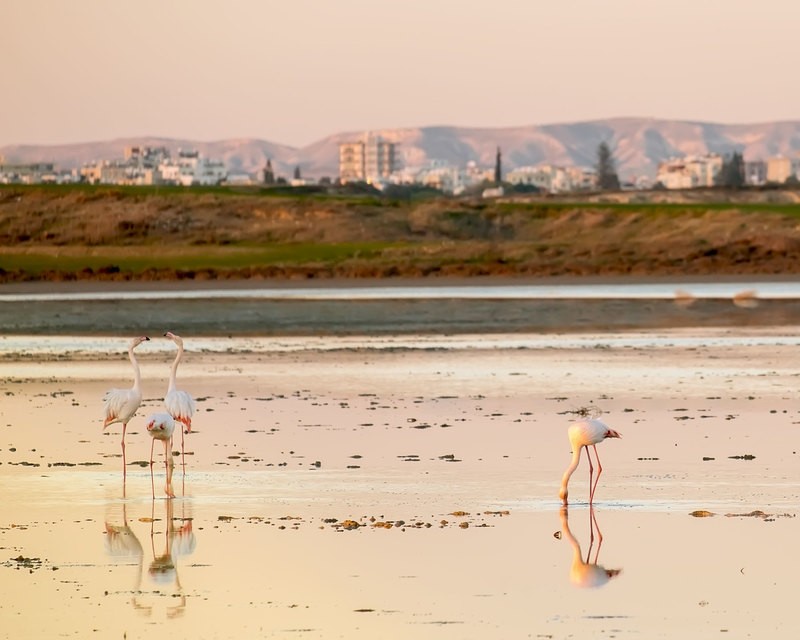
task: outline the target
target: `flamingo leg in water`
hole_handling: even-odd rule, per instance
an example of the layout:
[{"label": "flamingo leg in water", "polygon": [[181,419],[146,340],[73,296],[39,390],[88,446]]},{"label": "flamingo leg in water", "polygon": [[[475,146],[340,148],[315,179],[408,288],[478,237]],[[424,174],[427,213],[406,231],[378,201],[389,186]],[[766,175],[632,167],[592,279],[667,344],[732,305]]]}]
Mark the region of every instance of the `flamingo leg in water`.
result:
[{"label": "flamingo leg in water", "polygon": [[602,466],[600,462],[598,453],[597,452],[596,445],[591,445],[594,450],[597,466],[597,476],[595,477],[594,484],[592,484],[592,472],[591,457],[587,446],[587,456],[589,457],[590,471],[590,497],[589,501],[590,505],[593,504],[593,500],[595,491],[602,471]]},{"label": "flamingo leg in water", "polygon": [[590,506],[590,539],[589,552],[587,552],[587,563],[590,562],[590,555],[594,540],[596,530],[597,534],[598,542],[593,561],[594,564],[597,564],[600,550],[603,540],[603,536],[596,519],[596,517],[593,506]]},{"label": "flamingo leg in water", "polygon": [[172,473],[174,465],[172,464],[171,455],[171,438],[164,441],[165,461],[166,477],[165,492],[169,498],[174,498],[175,496],[172,486]]},{"label": "flamingo leg in water", "polygon": [[126,478],[127,467],[126,462],[126,456],[125,435],[127,423],[123,423],[122,428],[122,438],[121,443],[123,466],[123,480],[127,479]]},{"label": "flamingo leg in water", "polygon": [[592,483],[594,467],[593,466],[591,457],[588,446],[584,446],[583,448],[586,452],[589,468],[589,504],[592,505],[593,493],[593,485]]},{"label": "flamingo leg in water", "polygon": [[154,483],[154,466],[153,455],[155,439],[152,439],[151,442],[150,465],[151,477],[151,486],[153,500],[155,498]]}]

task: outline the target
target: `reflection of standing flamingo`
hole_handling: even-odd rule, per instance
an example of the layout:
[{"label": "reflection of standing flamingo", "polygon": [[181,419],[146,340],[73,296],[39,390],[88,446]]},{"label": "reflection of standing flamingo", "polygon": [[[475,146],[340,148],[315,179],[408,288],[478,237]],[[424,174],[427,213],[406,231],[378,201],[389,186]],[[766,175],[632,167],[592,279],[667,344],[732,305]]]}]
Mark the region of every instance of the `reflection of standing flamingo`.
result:
[{"label": "reflection of standing flamingo", "polygon": [[106,518],[104,543],[107,555],[117,559],[135,558],[138,564],[137,577],[133,590],[134,594],[139,590],[141,583],[141,578],[143,566],[143,547],[129,524],[127,513],[127,504],[123,501],[122,505],[123,513],[123,525],[113,525],[108,517]]},{"label": "reflection of standing flamingo", "polygon": [[[186,428],[186,433],[191,432],[192,420],[195,409],[195,402],[191,395],[186,391],[177,389],[176,376],[178,366],[182,358],[184,350],[183,341],[181,337],[170,332],[163,334],[173,341],[178,347],[177,354],[171,368],[168,390],[164,400],[165,406],[172,418],[182,423]],[[184,451],[184,431],[181,427],[181,450],[182,456]]]},{"label": "reflection of standing flamingo", "polygon": [[169,414],[161,412],[153,414],[148,418],[147,429],[152,438],[150,459],[151,473],[152,475],[153,459],[153,452],[155,440],[161,440],[164,444],[164,452],[166,472],[166,478],[165,491],[169,498],[176,497],[172,488],[172,474],[173,466],[171,449],[172,439],[175,423]]},{"label": "reflection of standing flamingo", "polygon": [[[597,524],[594,508],[590,506],[590,544],[584,561],[579,543],[570,530],[568,522],[568,510],[566,506],[562,506],[560,512],[561,527],[564,535],[570,543],[573,549],[573,559],[570,571],[570,581],[578,587],[598,587],[604,585],[612,578],[620,574],[621,569],[607,569],[598,564],[598,559],[603,537]],[[595,530],[597,531],[598,543],[593,559],[591,558],[592,550],[595,540]]]},{"label": "reflection of standing flamingo", "polygon": [[[579,464],[582,449],[586,448],[590,474],[589,481],[590,487],[589,504],[593,504],[593,497],[602,469],[596,448],[597,444],[608,438],[620,438],[621,434],[611,429],[600,420],[587,418],[574,423],[568,428],[568,437],[572,447],[573,458],[562,479],[559,495],[564,505],[568,504],[568,484],[571,476]],[[593,485],[592,478],[594,469],[589,451],[589,445],[594,450],[597,463],[597,476]]]},{"label": "reflection of standing flamingo", "polygon": [[113,423],[122,423],[123,470],[125,473],[125,435],[127,424],[139,408],[142,398],[140,385],[141,379],[139,366],[133,351],[142,342],[150,340],[147,336],[133,338],[128,349],[128,354],[134,370],[134,383],[132,388],[128,389],[113,388],[107,391],[104,397],[104,408],[105,416],[103,428]]}]

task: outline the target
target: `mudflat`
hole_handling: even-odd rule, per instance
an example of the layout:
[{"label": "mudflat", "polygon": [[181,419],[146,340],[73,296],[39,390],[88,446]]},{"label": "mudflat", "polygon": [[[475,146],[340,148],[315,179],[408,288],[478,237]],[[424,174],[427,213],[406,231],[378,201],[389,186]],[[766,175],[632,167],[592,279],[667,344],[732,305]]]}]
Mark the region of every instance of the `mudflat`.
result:
[{"label": "mudflat", "polygon": [[[798,330],[775,326],[538,334],[287,337],[186,339],[187,352],[177,380],[198,399],[193,432],[185,435],[185,458],[173,442],[175,499],[165,498],[163,456],[150,468],[145,416],[160,409],[175,346],[157,337],[137,349],[145,401],[130,425],[123,459],[118,425],[102,430],[100,396],[110,386],[130,386],[132,375],[124,338],[11,336],[4,338],[0,363],[0,575],[4,637],[150,637],[155,631],[179,637],[421,638],[536,637],[789,637],[796,628],[792,604],[796,569],[790,552],[800,533],[796,402]],[[589,477],[585,459],[572,479],[568,509],[557,500],[560,478],[571,457],[565,428],[584,410],[599,416],[624,437],[597,445],[603,467],[593,508],[587,505]]]}]

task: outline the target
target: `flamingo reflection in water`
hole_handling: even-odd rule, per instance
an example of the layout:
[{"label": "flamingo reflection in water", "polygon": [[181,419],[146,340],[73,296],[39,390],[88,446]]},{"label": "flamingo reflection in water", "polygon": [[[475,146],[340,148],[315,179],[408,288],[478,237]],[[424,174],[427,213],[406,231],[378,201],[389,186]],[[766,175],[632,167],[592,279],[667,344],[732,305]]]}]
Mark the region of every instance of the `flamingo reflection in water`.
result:
[{"label": "flamingo reflection in water", "polygon": [[[166,618],[176,618],[183,614],[186,607],[186,597],[178,575],[177,556],[193,554],[197,542],[192,527],[192,518],[180,517],[181,527],[175,528],[174,500],[163,501],[165,512],[163,519],[155,519],[155,501],[152,502],[150,522],[150,532],[152,559],[148,566],[147,575],[154,588],[153,593],[162,597],[166,595],[177,604],[166,608]],[[135,609],[148,617],[153,613],[154,605],[146,603],[142,596],[141,585],[143,571],[140,571],[139,582],[132,603]],[[156,522],[163,525],[163,531],[156,531]],[[162,542],[159,553],[156,546],[160,538]],[[171,594],[166,590],[171,586]]]},{"label": "flamingo reflection in water", "polygon": [[[590,540],[589,547],[584,560],[579,542],[570,530],[568,519],[568,507],[562,506],[560,510],[561,532],[573,548],[573,557],[570,569],[570,580],[574,585],[584,588],[594,588],[602,586],[621,573],[622,569],[607,569],[598,563],[600,550],[603,541],[603,537],[596,520],[594,508],[589,508]],[[598,544],[594,550],[595,542]]]},{"label": "flamingo reflection in water", "polygon": [[122,502],[122,524],[112,524],[112,518],[107,516],[105,522],[105,532],[104,545],[107,554],[116,560],[135,559],[138,565],[137,578],[134,589],[138,590],[141,580],[144,553],[142,545],[129,523],[127,512],[127,502]]}]

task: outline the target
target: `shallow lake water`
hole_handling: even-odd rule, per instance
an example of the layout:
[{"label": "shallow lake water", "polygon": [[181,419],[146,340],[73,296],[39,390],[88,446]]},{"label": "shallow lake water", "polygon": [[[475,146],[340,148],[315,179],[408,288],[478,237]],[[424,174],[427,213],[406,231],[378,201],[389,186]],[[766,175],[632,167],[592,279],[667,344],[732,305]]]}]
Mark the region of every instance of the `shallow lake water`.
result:
[{"label": "shallow lake water", "polygon": [[[354,338],[189,339],[178,382],[199,400],[193,433],[185,435],[185,458],[173,442],[175,499],[165,497],[163,452],[157,445],[152,469],[144,417],[160,409],[173,351],[164,339],[139,346],[145,401],[128,428],[123,459],[118,425],[102,431],[101,398],[105,388],[131,384],[125,340],[93,337],[5,338],[0,359],[0,616],[0,637],[23,637],[368,638],[709,638],[793,637],[797,627],[792,606],[797,567],[792,551],[800,533],[796,354],[800,333],[786,329],[714,330],[710,329],[612,334]],[[571,455],[565,427],[586,407],[624,435],[598,446],[604,467],[593,509],[587,505],[588,472],[584,460],[572,480],[568,510],[557,501],[558,483]]]}]

